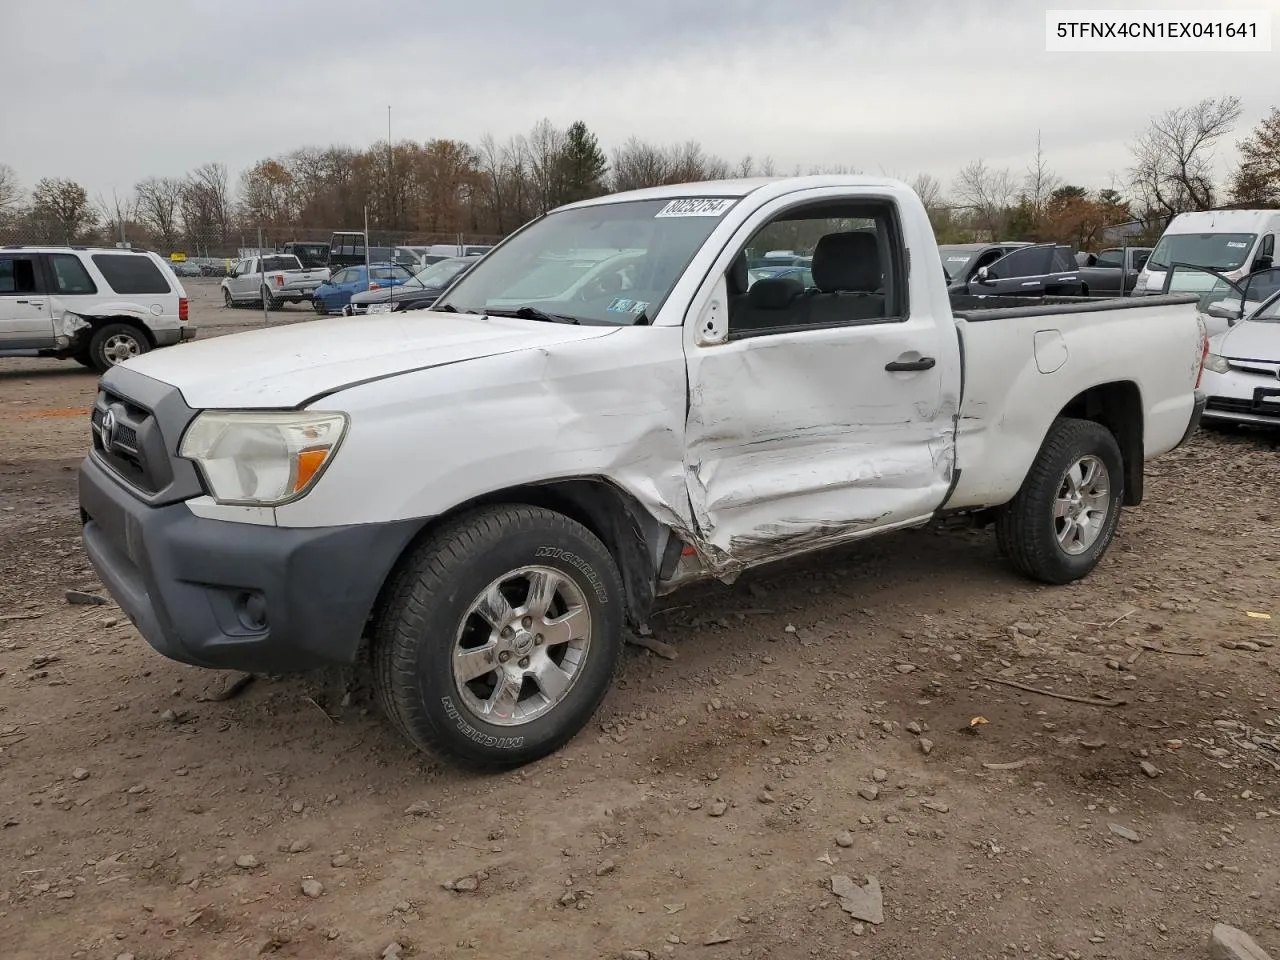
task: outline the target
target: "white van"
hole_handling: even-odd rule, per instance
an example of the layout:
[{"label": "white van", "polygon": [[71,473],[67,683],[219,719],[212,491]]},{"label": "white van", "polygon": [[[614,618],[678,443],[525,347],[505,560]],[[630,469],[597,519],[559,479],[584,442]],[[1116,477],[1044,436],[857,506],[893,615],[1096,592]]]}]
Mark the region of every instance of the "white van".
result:
[{"label": "white van", "polygon": [[[1274,259],[1276,235],[1280,230],[1280,210],[1215,210],[1179,214],[1171,221],[1148,259],[1135,284],[1134,295],[1161,293],[1165,282],[1165,274],[1170,264],[1185,264],[1217,270],[1232,280],[1238,280],[1253,271],[1270,267]],[[1213,276],[1197,271],[1176,274],[1170,292],[1201,292],[1199,285],[1207,289],[1214,281]]]}]

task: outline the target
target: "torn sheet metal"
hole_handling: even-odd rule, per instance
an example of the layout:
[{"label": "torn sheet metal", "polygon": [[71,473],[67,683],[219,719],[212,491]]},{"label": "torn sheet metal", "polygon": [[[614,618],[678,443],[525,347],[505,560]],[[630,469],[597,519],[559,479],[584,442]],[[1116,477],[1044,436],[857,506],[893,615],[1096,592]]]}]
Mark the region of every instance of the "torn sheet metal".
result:
[{"label": "torn sheet metal", "polygon": [[718,576],[729,578],[745,567],[849,540],[871,531],[926,521],[946,497],[955,467],[956,390],[941,371],[911,378],[886,375],[884,363],[913,346],[905,338],[929,333],[866,327],[806,332],[804,339],[786,336],[751,339],[702,350],[690,356],[691,409],[686,434],[685,471],[701,560]]}]

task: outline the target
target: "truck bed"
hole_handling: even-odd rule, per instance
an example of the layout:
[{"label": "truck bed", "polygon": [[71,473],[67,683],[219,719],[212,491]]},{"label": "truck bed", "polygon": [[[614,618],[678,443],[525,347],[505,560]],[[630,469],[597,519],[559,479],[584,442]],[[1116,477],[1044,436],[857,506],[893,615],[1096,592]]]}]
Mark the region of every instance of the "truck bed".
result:
[{"label": "truck bed", "polygon": [[1112,297],[1108,298],[1059,296],[1033,297],[982,297],[966,294],[952,294],[950,298],[954,315],[971,323],[1005,319],[1142,308],[1147,307],[1176,305],[1198,302],[1199,296],[1193,292],[1142,297]]}]

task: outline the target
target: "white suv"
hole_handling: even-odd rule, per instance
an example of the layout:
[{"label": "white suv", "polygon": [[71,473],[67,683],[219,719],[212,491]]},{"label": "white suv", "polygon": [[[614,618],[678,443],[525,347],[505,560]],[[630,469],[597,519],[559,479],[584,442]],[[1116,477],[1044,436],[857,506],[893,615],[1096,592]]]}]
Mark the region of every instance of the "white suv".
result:
[{"label": "white suv", "polygon": [[194,338],[196,329],[188,324],[188,299],[183,285],[167,263],[155,253],[111,248],[63,247],[0,247],[0,357],[23,356],[69,358],[101,371],[156,347],[171,345]]}]

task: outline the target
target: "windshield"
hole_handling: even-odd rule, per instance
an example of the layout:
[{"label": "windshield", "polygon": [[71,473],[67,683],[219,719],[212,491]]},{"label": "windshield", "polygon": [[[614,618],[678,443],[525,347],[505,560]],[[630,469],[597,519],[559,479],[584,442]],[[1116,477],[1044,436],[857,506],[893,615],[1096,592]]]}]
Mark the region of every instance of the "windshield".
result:
[{"label": "windshield", "polygon": [[631,325],[644,316],[651,321],[698,249],[736,200],[725,198],[684,198],[677,200],[653,200],[606,203],[552,213],[534,223],[491,252],[466,273],[435,308],[474,313],[505,312],[532,305],[543,312],[589,324]]},{"label": "windshield", "polygon": [[1273,296],[1270,301],[1252,316],[1248,318],[1250,322],[1261,322],[1280,323],[1280,296]]},{"label": "windshield", "polygon": [[949,280],[963,275],[975,254],[971,252],[945,247],[939,248],[942,259],[944,271]]},{"label": "windshield", "polygon": [[464,260],[443,260],[432,264],[416,274],[406,285],[417,286],[428,288],[437,288],[442,286],[450,280],[466,267],[470,261]]},{"label": "windshield", "polygon": [[1256,234],[1199,233],[1166,235],[1161,238],[1147,262],[1151,269],[1164,270],[1172,263],[1181,263],[1210,268],[1221,271],[1231,271],[1240,268],[1256,240]]}]

